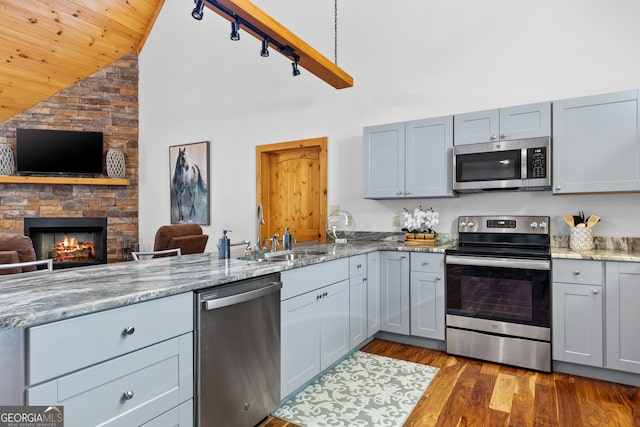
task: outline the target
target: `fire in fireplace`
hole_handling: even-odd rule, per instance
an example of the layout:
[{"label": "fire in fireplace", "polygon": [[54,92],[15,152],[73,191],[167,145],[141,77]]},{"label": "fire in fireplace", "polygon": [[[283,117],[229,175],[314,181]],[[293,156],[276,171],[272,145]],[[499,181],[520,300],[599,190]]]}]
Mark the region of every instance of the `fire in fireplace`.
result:
[{"label": "fire in fireplace", "polygon": [[24,222],[25,234],[32,239],[37,259],[53,259],[54,269],[84,266],[107,263],[107,246],[106,242],[107,218],[25,218]]}]

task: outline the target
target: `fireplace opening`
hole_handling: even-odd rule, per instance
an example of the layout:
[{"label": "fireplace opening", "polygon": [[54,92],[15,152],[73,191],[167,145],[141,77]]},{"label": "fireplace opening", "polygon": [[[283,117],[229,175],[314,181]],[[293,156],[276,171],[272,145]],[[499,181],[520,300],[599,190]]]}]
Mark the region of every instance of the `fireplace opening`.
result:
[{"label": "fireplace opening", "polygon": [[36,259],[52,259],[54,269],[58,269],[103,264],[107,262],[107,218],[25,218],[24,223],[25,235],[29,236],[33,242],[36,255]]}]

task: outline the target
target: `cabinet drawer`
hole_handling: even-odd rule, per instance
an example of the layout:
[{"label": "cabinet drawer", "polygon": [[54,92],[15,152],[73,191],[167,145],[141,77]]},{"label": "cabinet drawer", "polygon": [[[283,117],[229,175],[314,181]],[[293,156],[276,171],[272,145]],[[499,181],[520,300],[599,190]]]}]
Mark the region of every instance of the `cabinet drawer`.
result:
[{"label": "cabinet drawer", "polygon": [[554,282],[574,283],[579,284],[603,285],[604,275],[603,263],[599,261],[583,260],[560,260],[552,260],[552,273]]},{"label": "cabinet drawer", "polygon": [[423,272],[444,273],[445,264],[444,263],[444,255],[440,253],[418,253],[412,252],[410,260],[410,267],[411,271],[419,272]]},{"label": "cabinet drawer", "polygon": [[283,285],[281,292],[281,301],[294,297],[349,278],[349,258],[343,258],[336,260],[312,265],[304,267],[281,272],[281,278]]},{"label": "cabinet drawer", "polygon": [[367,268],[367,257],[366,253],[361,255],[353,256],[349,258],[349,277],[353,277],[358,275],[365,274],[366,276]]},{"label": "cabinet drawer", "polygon": [[[39,383],[174,337],[193,330],[193,296],[191,292],[127,306],[34,327],[27,329],[27,384],[31,385]],[[126,328],[132,328],[127,335]]]},{"label": "cabinet drawer", "polygon": [[27,401],[29,405],[63,405],[65,414],[65,427],[82,427],[92,425],[140,425],[158,416],[192,398],[193,394],[192,334],[190,333],[164,342],[27,389]]},{"label": "cabinet drawer", "polygon": [[194,425],[193,416],[193,400],[186,401],[178,407],[174,408],[166,413],[146,423],[142,427],[165,427],[169,426],[176,427],[191,427]]}]

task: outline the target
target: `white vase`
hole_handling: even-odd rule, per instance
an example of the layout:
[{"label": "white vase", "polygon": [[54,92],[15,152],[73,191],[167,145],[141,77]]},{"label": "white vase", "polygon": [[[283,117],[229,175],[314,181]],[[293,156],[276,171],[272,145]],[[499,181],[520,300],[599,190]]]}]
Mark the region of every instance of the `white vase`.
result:
[{"label": "white vase", "polygon": [[13,175],[15,169],[14,156],[11,147],[8,143],[0,143],[0,175]]},{"label": "white vase", "polygon": [[108,150],[106,158],[106,167],[108,176],[114,178],[120,178],[124,177],[126,173],[125,164],[125,159],[124,155],[121,150],[112,148]]}]

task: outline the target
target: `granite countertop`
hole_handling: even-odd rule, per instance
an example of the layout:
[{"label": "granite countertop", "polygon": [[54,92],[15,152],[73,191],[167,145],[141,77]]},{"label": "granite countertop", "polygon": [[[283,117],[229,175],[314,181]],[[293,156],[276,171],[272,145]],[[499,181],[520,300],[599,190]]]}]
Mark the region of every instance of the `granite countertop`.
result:
[{"label": "granite countertop", "polygon": [[354,241],[347,244],[336,244],[296,245],[295,249],[312,249],[326,252],[326,254],[285,262],[262,263],[235,259],[219,260],[217,254],[209,253],[161,258],[59,270],[0,276],[0,331],[9,329],[36,325],[153,299],[225,284],[236,281],[345,257],[381,250],[401,250],[431,252],[443,252],[451,243],[443,243],[430,248],[408,248],[396,241]]},{"label": "granite countertop", "polygon": [[592,260],[615,261],[640,262],[640,252],[634,252],[611,249],[598,249],[583,251],[576,251],[566,247],[564,248],[551,248],[552,258],[557,259],[573,259]]}]

